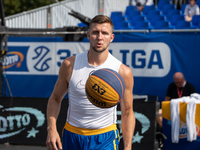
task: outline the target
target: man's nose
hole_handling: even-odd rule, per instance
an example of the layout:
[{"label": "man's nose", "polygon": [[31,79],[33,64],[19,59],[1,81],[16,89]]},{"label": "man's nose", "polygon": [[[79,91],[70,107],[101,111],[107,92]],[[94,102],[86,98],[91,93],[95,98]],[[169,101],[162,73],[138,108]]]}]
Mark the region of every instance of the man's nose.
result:
[{"label": "man's nose", "polygon": [[103,33],[99,32],[98,37],[98,39],[102,39],[102,34]]}]

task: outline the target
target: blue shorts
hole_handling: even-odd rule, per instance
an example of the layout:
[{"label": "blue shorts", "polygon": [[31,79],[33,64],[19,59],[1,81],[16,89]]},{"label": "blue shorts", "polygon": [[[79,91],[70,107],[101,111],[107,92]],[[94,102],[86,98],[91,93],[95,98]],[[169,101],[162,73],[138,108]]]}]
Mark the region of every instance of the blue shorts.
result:
[{"label": "blue shorts", "polygon": [[[105,128],[101,129],[84,129],[75,127],[70,125],[71,124],[66,123],[64,128],[63,131],[63,139],[62,137],[63,150],[118,150],[120,141],[118,129],[117,129],[115,124]],[[103,132],[106,131],[108,132]]]}]

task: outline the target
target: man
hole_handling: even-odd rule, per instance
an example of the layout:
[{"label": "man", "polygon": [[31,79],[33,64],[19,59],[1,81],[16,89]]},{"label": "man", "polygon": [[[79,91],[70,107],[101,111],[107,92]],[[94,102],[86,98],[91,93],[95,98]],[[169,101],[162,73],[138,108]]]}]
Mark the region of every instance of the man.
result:
[{"label": "man", "polygon": [[[165,101],[170,101],[172,99],[180,98],[184,96],[189,96],[193,93],[196,93],[196,91],[193,85],[185,80],[185,79],[184,75],[180,72],[176,72],[173,77],[174,81],[175,82],[170,83],[169,87],[168,85],[167,93],[165,99]],[[157,117],[157,121],[160,127],[162,127],[162,110],[160,109],[158,114]]]},{"label": "man", "polygon": [[185,17],[185,20],[189,22],[192,21],[192,17],[195,15],[199,15],[200,14],[199,7],[196,3],[196,0],[189,0],[189,4],[186,5],[184,13]]},{"label": "man", "polygon": [[[167,93],[165,99],[165,101],[171,101],[169,100],[179,98],[185,96],[189,96],[193,93],[196,93],[196,91],[193,85],[185,80],[185,79],[184,75],[180,72],[176,72],[173,77],[174,81],[175,82],[170,83],[169,87],[168,85]],[[158,124],[158,128],[159,132],[162,132],[162,109],[159,109],[158,113],[156,117],[157,122]]]},{"label": "man", "polygon": [[[47,108],[47,122],[48,124],[47,129],[48,133],[46,142],[48,150],[57,150],[56,143],[59,148],[64,150],[99,149],[99,150],[106,149],[117,149],[119,142],[119,135],[116,125],[116,106],[114,107],[104,109],[94,106],[87,98],[85,92],[85,88],[78,88],[78,83],[85,85],[87,78],[92,71],[103,68],[109,68],[118,72],[124,80],[125,84],[125,94],[123,99],[120,104],[121,108],[121,121],[123,138],[124,150],[131,150],[133,133],[135,126],[135,117],[133,111],[133,97],[132,93],[133,87],[133,76],[130,68],[120,62],[109,53],[109,44],[114,40],[113,25],[111,19],[103,15],[98,15],[92,19],[87,36],[90,42],[90,46],[89,51],[70,57],[66,58],[63,62],[60,68],[58,79],[55,85],[52,95],[50,96]],[[63,130],[63,135],[62,144],[56,128],[56,121],[59,114],[61,103],[62,100],[69,90],[69,103],[68,114],[65,126]]]},{"label": "man", "polygon": [[193,85],[186,81],[183,74],[180,72],[176,72],[173,77],[174,81],[175,82],[173,82],[168,86],[167,93],[165,99],[165,101],[168,101],[172,99],[179,98],[185,96],[190,96],[190,94],[195,93],[196,93],[196,91]]}]

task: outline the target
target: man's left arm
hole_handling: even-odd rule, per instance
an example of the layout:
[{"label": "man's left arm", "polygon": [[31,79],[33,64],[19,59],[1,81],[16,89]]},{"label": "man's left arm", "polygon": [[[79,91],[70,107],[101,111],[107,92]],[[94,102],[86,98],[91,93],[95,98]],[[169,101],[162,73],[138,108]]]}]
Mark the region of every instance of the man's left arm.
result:
[{"label": "man's left arm", "polygon": [[135,116],[133,110],[133,93],[132,95],[133,89],[133,83],[134,85],[133,77],[131,69],[123,64],[122,64],[120,68],[119,73],[122,77],[124,79],[125,85],[125,92],[124,97],[121,102],[120,104],[121,108],[121,118],[122,132],[123,138],[124,150],[131,150],[133,134],[134,134],[135,124]]},{"label": "man's left arm", "polygon": [[200,10],[198,6],[196,9],[196,11],[195,15],[200,15]]}]

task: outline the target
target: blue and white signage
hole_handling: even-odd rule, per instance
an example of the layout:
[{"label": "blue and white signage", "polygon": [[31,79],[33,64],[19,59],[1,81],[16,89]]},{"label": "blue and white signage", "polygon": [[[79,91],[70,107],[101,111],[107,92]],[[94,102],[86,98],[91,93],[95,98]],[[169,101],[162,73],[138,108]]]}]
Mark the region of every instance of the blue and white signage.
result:
[{"label": "blue and white signage", "polygon": [[[134,85],[133,94],[142,95],[154,95],[159,96],[159,101],[163,101],[165,97],[167,88],[171,81],[173,83],[173,74],[178,71],[183,72],[187,81],[188,81],[194,85],[198,93],[200,93],[200,83],[199,79],[200,73],[199,67],[200,61],[199,57],[200,55],[200,47],[199,43],[200,35],[199,33],[153,33],[146,34],[138,33],[125,33],[123,34],[116,34],[114,40],[110,45],[109,50],[111,54],[131,68],[134,78]],[[6,74],[13,96],[22,97],[49,97],[52,91],[58,76],[59,68],[63,60],[67,57],[72,56],[85,51],[89,49],[89,43],[87,39],[80,42],[65,42],[58,38],[41,38],[43,37],[29,38],[9,38],[8,47],[8,52],[3,62],[4,68],[4,74]],[[8,89],[4,89],[8,94]]]}]

